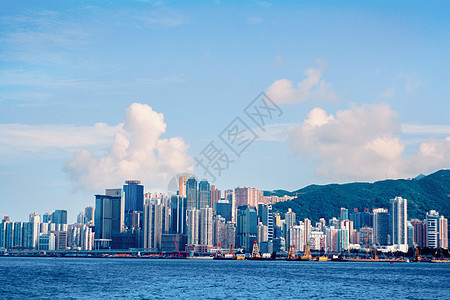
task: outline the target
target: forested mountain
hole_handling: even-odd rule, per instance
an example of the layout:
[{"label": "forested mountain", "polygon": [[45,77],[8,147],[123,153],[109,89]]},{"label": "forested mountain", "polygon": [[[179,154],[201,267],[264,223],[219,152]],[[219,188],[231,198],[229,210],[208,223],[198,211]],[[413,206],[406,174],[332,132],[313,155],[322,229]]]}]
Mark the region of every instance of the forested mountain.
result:
[{"label": "forested mountain", "polygon": [[450,170],[441,170],[427,176],[420,176],[414,179],[385,180],[372,183],[351,183],[345,184],[311,185],[301,189],[291,192],[280,190],[265,192],[265,195],[276,195],[281,196],[285,195],[296,196],[292,201],[281,202],[274,204],[274,211],[279,211],[283,216],[289,207],[297,214],[297,219],[309,218],[314,221],[318,221],[322,217],[327,220],[333,217],[339,217],[340,207],[348,208],[351,213],[355,207],[361,210],[365,208],[389,208],[389,200],[397,196],[408,199],[408,219],[417,218],[423,220],[427,211],[434,209],[446,217],[450,217]]}]

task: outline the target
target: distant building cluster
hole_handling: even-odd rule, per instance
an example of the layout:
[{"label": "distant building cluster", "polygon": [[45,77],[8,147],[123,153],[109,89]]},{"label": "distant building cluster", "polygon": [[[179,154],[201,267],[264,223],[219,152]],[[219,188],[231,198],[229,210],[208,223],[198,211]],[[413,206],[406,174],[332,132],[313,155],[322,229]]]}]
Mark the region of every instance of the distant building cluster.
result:
[{"label": "distant building cluster", "polygon": [[307,244],[311,250],[338,253],[346,250],[376,248],[387,251],[408,251],[408,247],[448,248],[448,220],[434,210],[427,213],[425,220],[408,220],[407,211],[407,200],[399,197],[390,200],[390,208],[356,209],[351,212],[346,208],[341,208],[339,217],[333,217],[327,221],[322,218],[314,224],[307,218],[298,221],[295,213],[290,208],[284,215],[284,220],[278,212],[273,211],[272,204],[281,201],[291,200],[293,197],[264,196],[262,191],[248,187],[239,187],[222,191],[217,189],[206,180],[198,180],[193,177],[180,177],[176,195],[169,196],[161,193],[144,193],[144,187],[139,180],[127,180],[122,188],[106,189],[104,195],[95,195],[95,207],[88,207],[77,215],[77,223],[67,225],[67,210],[57,210],[51,213],[46,213],[41,217],[36,213],[29,214],[29,222],[11,222],[7,216],[0,224],[0,248],[11,249],[63,250],[68,249],[82,250],[103,249],[150,249],[156,251],[214,252],[219,248],[236,248],[249,253],[257,242],[261,253],[286,252],[290,249],[297,251],[305,251]]},{"label": "distant building cluster", "polygon": [[94,220],[94,207],[87,207],[84,214],[80,213],[78,216],[78,223],[69,225],[67,223],[67,210],[56,210],[51,213],[47,212],[42,215],[42,219],[38,213],[34,212],[29,215],[29,222],[11,222],[6,216],[0,224],[0,248],[11,249],[60,250],[70,249],[87,250],[92,250],[94,239]]}]

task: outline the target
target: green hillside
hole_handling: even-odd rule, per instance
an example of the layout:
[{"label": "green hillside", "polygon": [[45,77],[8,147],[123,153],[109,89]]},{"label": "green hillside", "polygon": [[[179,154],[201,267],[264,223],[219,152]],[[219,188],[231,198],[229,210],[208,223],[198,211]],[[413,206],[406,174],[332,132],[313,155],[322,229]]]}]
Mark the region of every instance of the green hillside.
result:
[{"label": "green hillside", "polygon": [[265,192],[265,195],[276,195],[280,196],[287,195],[298,197],[291,201],[281,202],[274,205],[274,211],[279,211],[283,216],[289,207],[296,213],[298,219],[309,218],[316,222],[322,217],[327,220],[333,217],[339,217],[340,207],[348,208],[350,213],[355,207],[361,210],[364,208],[389,208],[389,200],[397,196],[408,199],[408,219],[418,218],[424,220],[426,212],[432,209],[436,210],[446,217],[450,217],[450,170],[441,170],[437,172],[417,179],[384,180],[372,183],[360,183],[317,185],[312,185],[296,191],[290,192],[282,190],[278,190],[270,192]]}]

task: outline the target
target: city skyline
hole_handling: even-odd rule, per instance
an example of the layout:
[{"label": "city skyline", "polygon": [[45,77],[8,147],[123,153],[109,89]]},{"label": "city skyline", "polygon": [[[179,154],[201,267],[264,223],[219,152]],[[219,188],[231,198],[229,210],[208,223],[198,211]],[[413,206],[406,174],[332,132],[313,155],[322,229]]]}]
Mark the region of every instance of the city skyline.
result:
[{"label": "city skyline", "polygon": [[363,252],[373,248],[387,252],[398,251],[406,253],[417,247],[439,248],[448,249],[448,220],[439,212],[432,210],[426,212],[426,218],[422,221],[415,219],[408,220],[407,199],[397,196],[389,200],[389,208],[364,208],[363,212],[356,208],[350,213],[348,208],[340,207],[339,218],[333,217],[327,221],[322,217],[314,222],[307,217],[302,220],[289,208],[282,219],[280,213],[273,211],[272,206],[278,202],[290,200],[283,197],[265,196],[254,188],[235,188],[234,192],[227,190],[227,196],[215,203],[211,196],[206,200],[204,193],[215,194],[215,189],[209,189],[209,183],[205,180],[198,182],[198,192],[191,196],[195,204],[188,204],[188,196],[182,193],[193,188],[193,178],[176,180],[181,184],[176,195],[144,193],[144,188],[139,180],[127,180],[122,189],[105,189],[104,195],[95,195],[95,207],[86,207],[84,211],[78,214],[76,223],[70,225],[67,219],[67,210],[58,210],[40,215],[34,212],[29,215],[29,222],[18,222],[6,217],[0,222],[0,249],[24,251],[35,250],[69,251],[86,250],[127,250],[138,249],[149,252],[158,251],[172,253],[175,248],[178,253],[215,253],[223,247],[240,249],[247,253],[258,251],[267,255],[271,253],[286,254],[289,260],[297,251],[307,253],[311,250],[338,253],[354,250]]},{"label": "city skyline", "polygon": [[[26,219],[30,211],[68,209],[71,222],[77,213],[93,203],[92,195],[103,193],[104,187],[119,188],[127,179],[139,179],[151,191],[166,192],[170,180],[179,173],[194,173],[199,180],[206,178],[221,191],[241,185],[263,190],[284,189],[291,191],[313,184],[373,181],[388,178],[408,178],[450,167],[450,140],[448,75],[449,53],[447,2],[439,0],[431,5],[422,2],[332,3],[282,3],[260,2],[246,3],[195,2],[190,4],[140,1],[123,3],[75,2],[23,1],[19,3],[4,3],[0,18],[0,36],[4,46],[0,51],[0,155],[0,216],[8,215],[16,219]],[[196,161],[215,145],[229,159],[229,165],[215,181],[203,172]],[[226,130],[239,123],[248,128],[250,142],[240,149],[231,149],[226,142]],[[274,115],[263,124],[247,110],[262,91],[267,96]]]}]

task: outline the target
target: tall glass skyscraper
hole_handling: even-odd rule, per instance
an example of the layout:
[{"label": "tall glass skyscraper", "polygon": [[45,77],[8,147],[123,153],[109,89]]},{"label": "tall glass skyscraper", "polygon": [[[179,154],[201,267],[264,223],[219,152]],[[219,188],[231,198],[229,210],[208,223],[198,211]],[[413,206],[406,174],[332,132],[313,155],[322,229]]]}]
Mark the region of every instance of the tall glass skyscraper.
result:
[{"label": "tall glass skyscraper", "polygon": [[197,182],[196,178],[192,177],[186,181],[187,206],[187,209],[197,209],[198,207],[198,201]]},{"label": "tall glass skyscraper", "polygon": [[211,200],[210,185],[208,181],[204,179],[202,180],[201,180],[199,184],[198,201],[198,209],[209,207],[211,207]]},{"label": "tall glass skyscraper", "polygon": [[374,244],[377,245],[389,245],[389,221],[390,219],[388,210],[383,208],[373,209],[373,228]]},{"label": "tall glass skyscraper", "polygon": [[122,232],[123,217],[122,212],[122,197],[118,196],[100,195],[95,195],[96,199],[95,204],[95,239],[111,239],[113,234]]},{"label": "tall glass skyscraper", "polygon": [[171,198],[171,206],[170,204],[171,212],[171,232],[174,234],[185,234],[186,232],[186,216],[187,204],[186,197],[177,195],[173,195]]},{"label": "tall glass skyscraper", "polygon": [[59,224],[67,224],[67,210],[55,210],[52,215],[52,223]]},{"label": "tall glass skyscraper", "polygon": [[[131,216],[134,211],[140,214],[141,219],[143,214],[144,200],[144,187],[139,180],[128,180],[124,186],[123,185],[123,190],[125,194],[125,224],[128,228],[132,228],[132,220]],[[140,221],[139,224],[143,224]]]},{"label": "tall glass skyscraper", "polygon": [[257,212],[255,207],[246,205],[238,207],[237,213],[238,213],[237,217],[236,240],[236,244],[237,248],[243,248],[247,252],[251,252],[253,245],[257,238]]}]

